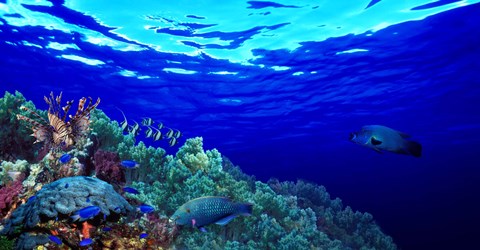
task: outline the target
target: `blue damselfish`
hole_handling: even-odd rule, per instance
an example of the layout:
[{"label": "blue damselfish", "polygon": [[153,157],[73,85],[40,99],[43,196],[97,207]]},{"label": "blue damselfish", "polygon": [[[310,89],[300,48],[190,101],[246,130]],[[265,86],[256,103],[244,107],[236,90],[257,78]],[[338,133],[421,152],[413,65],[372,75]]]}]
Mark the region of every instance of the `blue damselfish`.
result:
[{"label": "blue damselfish", "polygon": [[78,220],[82,221],[90,219],[98,215],[101,210],[98,206],[89,206],[76,211],[71,217],[74,221]]}]

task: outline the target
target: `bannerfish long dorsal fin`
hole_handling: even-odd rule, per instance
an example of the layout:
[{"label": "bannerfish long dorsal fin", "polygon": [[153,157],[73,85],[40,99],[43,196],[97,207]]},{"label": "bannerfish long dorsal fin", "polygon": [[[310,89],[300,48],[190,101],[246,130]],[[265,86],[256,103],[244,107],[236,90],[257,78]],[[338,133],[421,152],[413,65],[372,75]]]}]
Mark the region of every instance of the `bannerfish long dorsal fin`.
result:
[{"label": "bannerfish long dorsal fin", "polygon": [[372,136],[371,141],[372,145],[376,145],[374,146],[382,144],[382,141],[378,140],[373,137]]}]

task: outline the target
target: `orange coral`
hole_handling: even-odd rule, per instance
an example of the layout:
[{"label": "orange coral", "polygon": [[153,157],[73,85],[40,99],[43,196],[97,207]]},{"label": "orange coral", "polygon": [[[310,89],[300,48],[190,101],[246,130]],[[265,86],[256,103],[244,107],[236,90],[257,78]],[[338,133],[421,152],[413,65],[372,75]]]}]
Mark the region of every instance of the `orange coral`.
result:
[{"label": "orange coral", "polygon": [[82,223],[82,234],[84,238],[90,238],[90,229],[94,228],[94,226],[90,224],[86,221]]}]

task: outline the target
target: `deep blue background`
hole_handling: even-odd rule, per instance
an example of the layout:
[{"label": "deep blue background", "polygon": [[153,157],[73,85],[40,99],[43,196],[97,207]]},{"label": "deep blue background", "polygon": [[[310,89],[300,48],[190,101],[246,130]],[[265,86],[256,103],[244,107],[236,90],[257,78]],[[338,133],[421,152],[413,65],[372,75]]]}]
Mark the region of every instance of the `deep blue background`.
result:
[{"label": "deep blue background", "polygon": [[[263,56],[251,62],[268,67],[243,66],[203,55],[195,57],[157,52],[150,49],[139,52],[124,52],[84,42],[81,34],[28,26],[20,28],[11,26],[2,19],[0,38],[0,47],[0,90],[20,91],[40,108],[46,108],[42,95],[62,91],[65,99],[77,99],[85,95],[103,98],[99,107],[114,119],[121,120],[121,115],[115,107],[121,108],[130,119],[139,120],[146,115],[183,131],[185,138],[203,136],[206,149],[216,148],[244,170],[262,180],[274,177],[284,180],[304,179],[324,185],[334,197],[339,197],[355,210],[370,212],[384,230],[402,249],[470,249],[478,245],[480,173],[480,81],[478,75],[480,68],[480,4],[441,13],[421,21],[413,21],[389,27],[378,32],[334,38],[321,42],[307,42],[294,51],[257,49],[254,54]],[[366,124],[382,124],[409,133],[424,146],[422,158],[390,154],[379,154],[348,142],[348,134]],[[88,57],[93,55],[110,63],[99,68],[55,57],[62,53],[30,46],[22,46],[21,40],[45,46],[51,41],[76,44],[82,51],[70,51]],[[29,9],[64,17],[67,22],[78,23],[121,40],[86,16],[57,5],[53,7],[24,6]],[[159,72],[159,68],[167,67],[165,60],[182,61],[185,68],[200,73],[188,75]],[[160,78],[139,80],[115,74],[119,66]],[[370,51],[338,56],[335,52],[359,47]],[[236,75],[210,75],[207,71],[239,71]],[[292,68],[285,71],[275,71],[267,68],[274,65],[286,65]],[[308,72],[299,76],[291,76],[296,71]],[[165,141],[153,145],[167,147]],[[238,98],[241,102],[227,101]],[[176,146],[168,151],[175,153]]]}]

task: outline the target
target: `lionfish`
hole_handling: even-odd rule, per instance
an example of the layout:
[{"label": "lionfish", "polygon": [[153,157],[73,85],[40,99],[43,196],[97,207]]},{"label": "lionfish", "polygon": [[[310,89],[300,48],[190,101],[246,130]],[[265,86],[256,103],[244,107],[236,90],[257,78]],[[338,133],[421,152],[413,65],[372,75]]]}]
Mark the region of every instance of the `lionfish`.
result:
[{"label": "lionfish", "polygon": [[67,149],[73,145],[82,138],[86,137],[89,130],[90,120],[90,112],[98,106],[100,102],[100,98],[93,104],[91,96],[89,99],[88,105],[84,108],[88,98],[82,97],[79,101],[76,113],[73,117],[69,115],[69,121],[66,121],[68,111],[69,111],[74,101],[67,101],[66,106],[62,107],[61,106],[62,91],[58,96],[55,97],[52,91],[49,98],[45,96],[44,97],[45,102],[49,105],[48,114],[48,122],[36,112],[24,106],[20,107],[22,110],[29,111],[36,119],[29,118],[23,115],[17,114],[17,119],[27,121],[32,127],[33,135],[37,140],[33,143],[43,142],[45,143],[43,147],[48,150],[52,149]]}]

